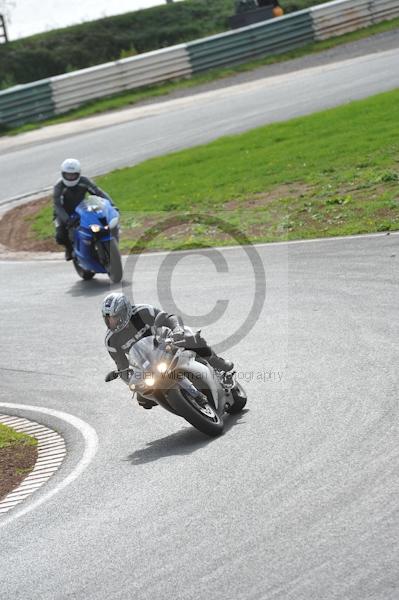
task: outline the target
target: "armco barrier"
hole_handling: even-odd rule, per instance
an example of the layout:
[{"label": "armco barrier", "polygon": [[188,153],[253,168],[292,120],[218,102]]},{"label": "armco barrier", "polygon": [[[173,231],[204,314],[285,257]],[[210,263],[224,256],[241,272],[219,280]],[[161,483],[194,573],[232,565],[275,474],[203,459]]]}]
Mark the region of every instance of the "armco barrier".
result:
[{"label": "armco barrier", "polygon": [[56,114],[63,113],[90,100],[149,85],[173,79],[191,75],[191,69],[185,44],[162,50],[156,51],[78,71],[68,74],[51,78]]},{"label": "armco barrier", "polygon": [[323,40],[362,28],[372,24],[372,16],[370,8],[370,0],[336,0],[336,1],[314,7],[309,10],[313,21],[313,26],[316,40]]},{"label": "armco barrier", "polygon": [[399,0],[370,0],[370,8],[372,16],[373,22],[375,23],[396,18],[399,17]]},{"label": "armco barrier", "polygon": [[16,86],[7,90],[0,92],[0,124],[5,124],[9,126],[17,126],[29,122],[46,119],[54,115],[54,106],[52,98],[51,84],[49,79],[25,85]]},{"label": "armco barrier", "polygon": [[54,77],[51,80],[55,110],[57,114],[62,113],[79,106],[90,100],[114,94],[122,91],[123,87],[121,82],[120,71],[117,63],[108,63],[85,69]]},{"label": "armco barrier", "polygon": [[310,12],[307,10],[253,25],[230,32],[217,35],[188,43],[187,46],[193,73],[202,72],[217,67],[226,66],[245,61],[261,56],[285,52],[304,45],[313,41],[314,36]]},{"label": "armco barrier", "polygon": [[0,124],[13,126],[36,120],[41,120],[77,107],[89,101],[125,91],[187,76],[214,68],[244,62],[253,58],[285,52],[316,40],[321,40],[359,29],[381,21],[399,17],[399,0],[336,0],[309,9],[232,31],[191,42],[74,72],[29,84],[17,86],[0,92]]}]

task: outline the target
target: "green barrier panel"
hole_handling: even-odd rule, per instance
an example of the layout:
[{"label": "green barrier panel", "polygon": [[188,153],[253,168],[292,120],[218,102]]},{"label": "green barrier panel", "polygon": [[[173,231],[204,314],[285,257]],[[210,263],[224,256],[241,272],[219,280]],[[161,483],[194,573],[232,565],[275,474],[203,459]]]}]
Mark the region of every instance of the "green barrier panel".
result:
[{"label": "green barrier panel", "polygon": [[35,83],[17,86],[4,91],[0,92],[0,124],[8,126],[17,126],[29,122],[46,119],[55,115],[52,94],[51,84],[50,80],[44,80]]},{"label": "green barrier panel", "polygon": [[225,66],[251,60],[258,57],[285,52],[305,45],[314,41],[314,35],[311,16],[309,11],[302,11],[291,15],[271,20],[234,31],[214,36],[193,42],[187,44],[191,64],[194,73],[201,72],[217,67]]}]

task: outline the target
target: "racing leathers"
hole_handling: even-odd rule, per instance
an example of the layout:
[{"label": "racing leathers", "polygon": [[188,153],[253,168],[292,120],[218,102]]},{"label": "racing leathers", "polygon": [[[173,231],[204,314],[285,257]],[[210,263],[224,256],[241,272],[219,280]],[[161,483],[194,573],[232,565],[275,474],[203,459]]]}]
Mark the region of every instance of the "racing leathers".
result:
[{"label": "racing leathers", "polygon": [[61,178],[54,187],[53,196],[53,210],[54,222],[56,227],[55,238],[57,243],[64,246],[69,254],[72,249],[68,231],[68,227],[77,216],[75,212],[76,208],[84,198],[86,193],[108,199],[112,203],[111,198],[92,181],[88,177],[81,176],[78,183],[72,187],[67,187]]},{"label": "racing leathers", "polygon": [[106,347],[110,355],[116,364],[117,370],[122,372],[121,377],[125,383],[128,383],[129,377],[127,369],[129,368],[128,354],[131,347],[139,340],[154,333],[155,318],[160,315],[157,319],[157,326],[164,326],[172,329],[172,335],[180,334],[184,333],[184,348],[195,351],[198,356],[205,359],[216,369],[225,371],[229,371],[233,369],[233,364],[216,355],[206,341],[199,333],[190,335],[184,332],[182,320],[173,314],[168,314],[153,306],[149,305],[133,305],[133,310],[128,325],[119,331],[108,330],[106,335],[105,342]]}]

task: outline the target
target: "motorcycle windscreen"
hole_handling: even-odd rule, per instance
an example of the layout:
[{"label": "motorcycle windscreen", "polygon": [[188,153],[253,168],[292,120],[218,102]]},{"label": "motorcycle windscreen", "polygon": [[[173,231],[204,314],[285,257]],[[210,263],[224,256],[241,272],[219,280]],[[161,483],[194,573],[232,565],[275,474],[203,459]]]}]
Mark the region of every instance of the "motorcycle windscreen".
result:
[{"label": "motorcycle windscreen", "polygon": [[163,344],[158,346],[154,345],[154,336],[147,336],[135,343],[131,348],[129,352],[129,362],[133,368],[139,368],[143,370],[148,370],[155,366],[164,360],[167,354],[165,351]]},{"label": "motorcycle windscreen", "polygon": [[105,213],[107,209],[107,201],[103,198],[96,196],[89,196],[81,201],[77,208],[83,211],[94,212],[101,212]]},{"label": "motorcycle windscreen", "polygon": [[132,371],[132,375],[130,379],[130,384],[134,384],[140,393],[148,393],[148,388],[154,386],[158,389],[163,388],[164,375],[172,365],[174,357],[172,352],[167,351],[165,344],[158,342],[154,345],[154,336],[148,336],[135,343],[129,351],[129,361]]}]

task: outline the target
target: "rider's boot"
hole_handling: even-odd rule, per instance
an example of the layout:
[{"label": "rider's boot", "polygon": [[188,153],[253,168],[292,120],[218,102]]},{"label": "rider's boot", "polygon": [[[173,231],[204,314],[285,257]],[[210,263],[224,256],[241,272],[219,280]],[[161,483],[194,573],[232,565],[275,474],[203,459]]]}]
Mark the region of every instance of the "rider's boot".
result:
[{"label": "rider's boot", "polygon": [[72,247],[71,245],[66,245],[65,248],[65,260],[68,261],[72,260],[73,256]]},{"label": "rider's boot", "polygon": [[208,358],[207,359],[208,363],[216,370],[226,372],[230,371],[234,368],[234,364],[230,361],[228,361],[218,356],[214,353],[212,353],[212,355]]}]

